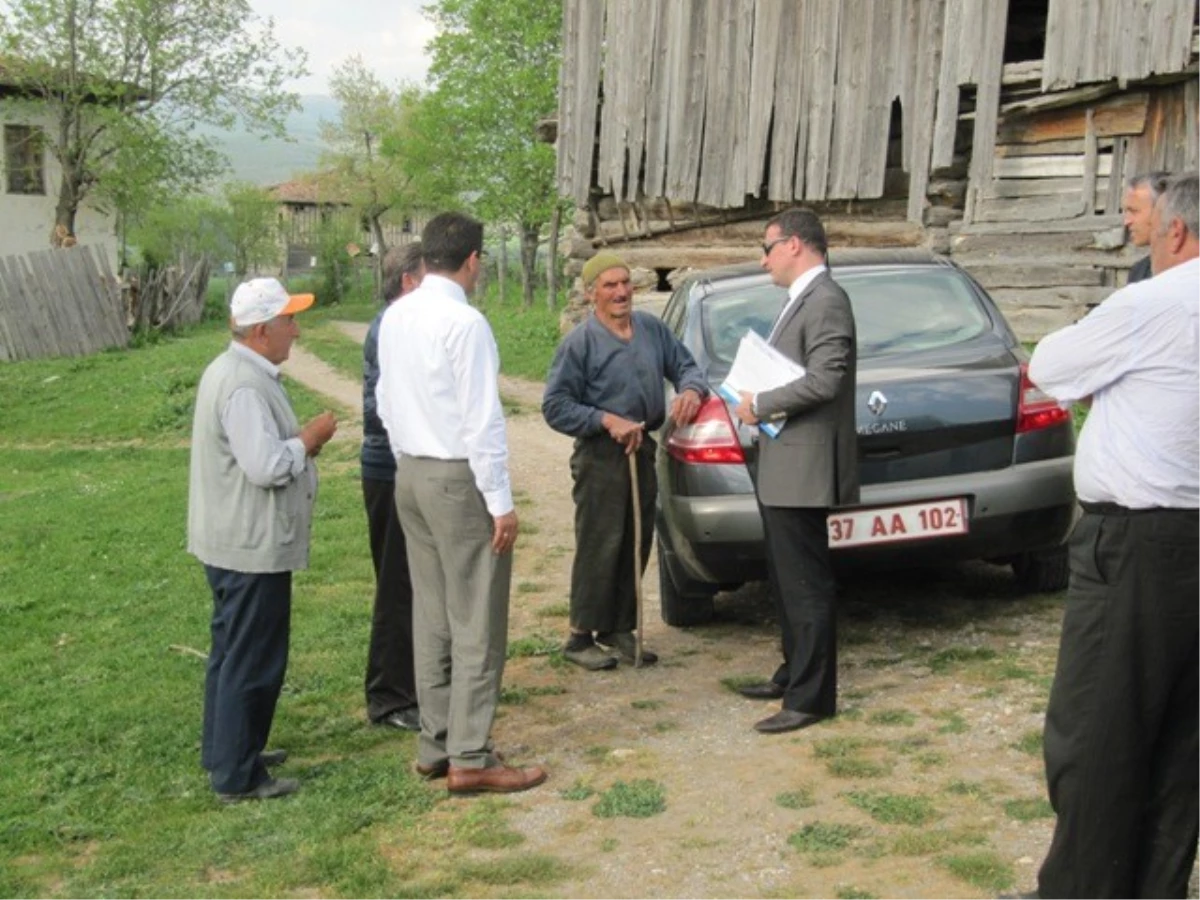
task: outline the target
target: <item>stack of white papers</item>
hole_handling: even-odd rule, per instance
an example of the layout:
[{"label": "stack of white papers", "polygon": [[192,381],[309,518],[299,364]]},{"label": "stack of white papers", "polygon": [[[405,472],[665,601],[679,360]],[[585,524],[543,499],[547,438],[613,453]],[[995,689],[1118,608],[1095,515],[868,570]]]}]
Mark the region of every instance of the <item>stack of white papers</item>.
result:
[{"label": "stack of white papers", "polygon": [[[741,340],[730,371],[718,389],[723,398],[736,405],[741,401],[740,393],[744,391],[755,394],[787,384],[805,375],[804,367],[790,359],[771,346],[758,334],[751,329]],[[777,437],[786,422],[786,418],[777,418],[767,422],[760,422],[759,429],[772,438]]]}]

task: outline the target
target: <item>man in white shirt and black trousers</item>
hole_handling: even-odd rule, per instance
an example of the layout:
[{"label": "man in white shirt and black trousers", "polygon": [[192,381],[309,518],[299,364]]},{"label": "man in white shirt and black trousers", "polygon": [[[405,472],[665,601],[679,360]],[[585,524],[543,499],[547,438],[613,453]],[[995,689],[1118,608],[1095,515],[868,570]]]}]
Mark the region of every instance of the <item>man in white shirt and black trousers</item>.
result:
[{"label": "man in white shirt and black trousers", "polygon": [[443,213],[430,220],[422,232],[421,246],[427,272],[420,286],[386,311],[380,327],[377,408],[397,460],[395,491],[397,512],[404,531],[414,592],[413,625],[414,659],[421,728],[416,769],[423,778],[447,777],[447,789],[453,794],[521,791],[543,783],[547,773],[540,767],[507,767],[493,748],[491,736],[506,655],[510,578],[518,525],[510,485],[505,424],[498,389],[499,354],[487,319],[467,302],[481,270],[483,225],[458,213]]},{"label": "man in white shirt and black trousers", "polygon": [[1200,564],[1200,366],[1200,256],[1197,176],[1193,174],[1170,179],[1154,207],[1150,239],[1153,277],[1118,290],[1084,319],[1043,339],[1030,362],[1030,377],[1041,389],[1062,402],[1092,401],[1075,456],[1075,485],[1083,513],[1071,537],[1071,572],[1057,669],[1046,716],[1044,749],[1049,795],[1058,817],[1052,844],[1038,876],[1040,897],[1185,897],[1196,852],[1198,831],[1198,568]]}]

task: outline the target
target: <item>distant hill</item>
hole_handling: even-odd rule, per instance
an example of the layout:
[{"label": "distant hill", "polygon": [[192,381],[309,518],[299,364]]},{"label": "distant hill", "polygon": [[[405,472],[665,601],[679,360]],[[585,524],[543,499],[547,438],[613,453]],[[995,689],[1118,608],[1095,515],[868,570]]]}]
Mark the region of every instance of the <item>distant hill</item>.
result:
[{"label": "distant hill", "polygon": [[289,140],[263,139],[240,130],[224,131],[209,127],[197,129],[201,134],[215,138],[220,150],[229,157],[232,167],[231,179],[250,182],[259,185],[268,185],[288,181],[296,174],[316,169],[322,148],[319,126],[322,120],[336,121],[339,113],[338,103],[332,98],[324,95],[306,95],[300,97],[302,108],[288,117],[287,128]]}]

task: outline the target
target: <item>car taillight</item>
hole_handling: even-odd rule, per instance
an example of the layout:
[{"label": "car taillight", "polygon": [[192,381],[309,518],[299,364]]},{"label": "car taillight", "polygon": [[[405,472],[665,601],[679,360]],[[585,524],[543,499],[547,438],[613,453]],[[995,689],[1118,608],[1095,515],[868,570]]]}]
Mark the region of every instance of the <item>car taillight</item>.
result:
[{"label": "car taillight", "polygon": [[737,434],[725,404],[718,395],[712,394],[702,405],[695,419],[688,425],[676,428],[667,440],[667,452],[672,458],[685,463],[714,464],[723,463],[745,463],[745,457]]},{"label": "car taillight", "polygon": [[1027,363],[1020,363],[1020,392],[1016,430],[1018,434],[1050,427],[1071,420],[1071,411],[1064,409],[1052,398],[1036,387],[1029,378]]}]

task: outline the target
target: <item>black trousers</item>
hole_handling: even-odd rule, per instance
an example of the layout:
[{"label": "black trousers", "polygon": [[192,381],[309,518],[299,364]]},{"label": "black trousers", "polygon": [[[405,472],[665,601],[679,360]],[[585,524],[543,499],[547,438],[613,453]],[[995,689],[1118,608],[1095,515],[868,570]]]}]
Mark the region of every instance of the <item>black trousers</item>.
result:
[{"label": "black trousers", "polygon": [[1049,796],[1058,817],[1049,853],[1038,874],[1041,897],[1184,897],[1195,856],[1198,832],[1198,621],[1198,515],[1196,510],[1123,511],[1119,508],[1087,506],[1070,539],[1070,581],[1057,667],[1045,723],[1044,750]]},{"label": "black trousers", "polygon": [[413,593],[404,534],[396,512],[394,482],[363,478],[362,485],[376,585],[366,673],[364,682],[368,717],[376,722],[394,712],[417,704],[413,654]]},{"label": "black trousers", "polygon": [[[634,630],[636,626],[636,594],[634,582],[634,536],[633,509],[629,464],[624,447],[605,434],[576,440],[570,464],[574,485],[576,551],[571,575],[570,624],[573,630],[603,633]],[[657,483],[654,465],[656,443],[646,437],[637,453],[641,530],[640,565],[643,572],[648,561],[653,538]]]},{"label": "black trousers", "polygon": [[775,601],[782,635],[784,662],[772,679],[784,689],[783,708],[821,716],[836,715],[837,667],[836,627],[836,583],[832,570],[826,521],[828,511],[823,508],[772,507],[760,504],[766,542],[769,584]]},{"label": "black trousers", "polygon": [[205,565],[205,573],[214,598],[210,648],[206,675],[202,741],[202,765],[209,772],[213,789],[220,793],[240,793],[250,791],[270,776],[258,757],[267,743],[287,664],[290,626],[292,573],[288,572],[265,574],[241,573]]}]

